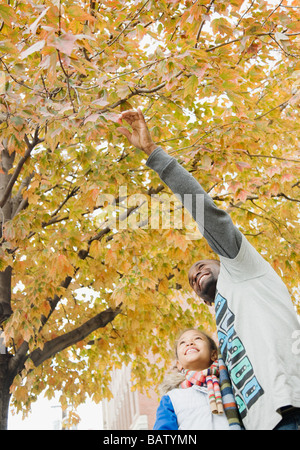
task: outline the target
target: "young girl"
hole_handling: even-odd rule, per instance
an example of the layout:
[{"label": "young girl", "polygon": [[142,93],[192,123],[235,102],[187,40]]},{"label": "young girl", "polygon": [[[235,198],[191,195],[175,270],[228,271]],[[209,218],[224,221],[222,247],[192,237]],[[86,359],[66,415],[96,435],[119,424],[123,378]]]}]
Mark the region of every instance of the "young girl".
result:
[{"label": "young girl", "polygon": [[[168,375],[161,386],[162,397],[157,411],[154,430],[216,430],[241,429],[237,418],[234,418],[236,407],[233,398],[229,398],[229,388],[227,383],[225,396],[221,393],[219,377],[220,373],[218,358],[218,350],[215,342],[206,334],[196,329],[189,329],[182,333],[176,343],[175,353],[177,370]],[[226,402],[225,409],[229,411],[228,418],[224,411],[223,398]]]}]

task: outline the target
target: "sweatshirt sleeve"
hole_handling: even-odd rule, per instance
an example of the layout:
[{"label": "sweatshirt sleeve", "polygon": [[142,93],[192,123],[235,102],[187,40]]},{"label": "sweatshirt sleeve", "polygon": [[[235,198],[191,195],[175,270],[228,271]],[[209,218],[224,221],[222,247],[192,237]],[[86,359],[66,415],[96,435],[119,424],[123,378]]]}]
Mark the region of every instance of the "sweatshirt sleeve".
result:
[{"label": "sweatshirt sleeve", "polygon": [[156,417],[156,421],[153,428],[155,430],[178,430],[178,426],[177,417],[174,410],[172,402],[169,395],[164,395],[161,400],[157,410]]},{"label": "sweatshirt sleeve", "polygon": [[236,257],[239,252],[242,240],[242,234],[233,224],[229,214],[225,211],[217,207],[211,198],[204,190],[195,178],[183,167],[179,164],[175,158],[165,153],[161,147],[157,147],[151,154],[147,160],[146,165],[157,172],[161,179],[181,201],[186,209],[190,212],[197,224],[201,233],[207,241],[212,250],[219,255],[232,259]]}]

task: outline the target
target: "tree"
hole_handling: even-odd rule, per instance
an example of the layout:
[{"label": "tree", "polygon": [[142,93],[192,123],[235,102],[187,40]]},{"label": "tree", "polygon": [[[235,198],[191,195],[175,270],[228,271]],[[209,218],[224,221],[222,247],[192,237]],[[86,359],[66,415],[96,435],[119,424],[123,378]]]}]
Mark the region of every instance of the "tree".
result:
[{"label": "tree", "polygon": [[189,292],[187,271],[192,262],[211,252],[202,238],[192,235],[190,218],[183,219],[180,226],[151,226],[149,218],[162,202],[181,218],[182,210],[156,175],[145,167],[142,153],[127,147],[117,128],[117,117],[121,110],[143,106],[154,140],[182,161],[221,207],[230,210],[234,221],[283,278],[293,296],[296,308],[299,273],[299,136],[300,12],[296,1],[193,0],[133,1],[26,1],[3,1],[0,6],[0,89],[1,149],[0,191],[1,223],[0,274],[0,306],[3,349],[0,358],[0,428],[6,428],[9,397],[17,408],[26,409],[44,389],[49,398],[60,389],[62,407],[79,405],[89,393],[96,402],[109,395],[110,368],[131,361],[137,386],[149,386],[161,376],[160,365],[147,367],[148,351],[156,356],[158,362],[170,359],[168,343],[177,329],[196,323],[214,329],[212,313],[188,294],[186,309],[177,294]]}]

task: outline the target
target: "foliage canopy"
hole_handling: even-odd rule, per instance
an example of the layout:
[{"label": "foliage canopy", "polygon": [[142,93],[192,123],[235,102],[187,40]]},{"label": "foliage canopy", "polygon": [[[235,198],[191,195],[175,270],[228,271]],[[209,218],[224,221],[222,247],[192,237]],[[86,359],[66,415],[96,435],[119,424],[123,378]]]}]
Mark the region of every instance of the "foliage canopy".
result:
[{"label": "foliage canopy", "polygon": [[[0,119],[2,164],[0,174],[1,237],[0,262],[2,292],[0,300],[5,343],[10,354],[9,377],[14,403],[18,408],[28,406],[44,388],[50,399],[56,390],[62,390],[61,405],[78,404],[90,393],[96,402],[109,394],[110,368],[131,361],[137,386],[148,386],[158,379],[164,358],[169,362],[168,341],[178,329],[197,323],[214,330],[212,312],[190,295],[186,271],[195,260],[212,254],[202,238],[191,239],[187,230],[143,225],[142,205],[150,213],[150,196],[169,192],[156,175],[145,167],[143,155],[124,144],[123,137],[117,133],[117,117],[121,110],[142,106],[155,141],[177,157],[211,195],[219,206],[230,210],[233,220],[284,279],[296,302],[299,279],[299,190],[300,8],[297,1],[181,0],[79,1],[25,0],[0,4]],[[149,351],[157,360],[157,364],[147,368]],[[186,302],[178,292],[186,293]]]}]

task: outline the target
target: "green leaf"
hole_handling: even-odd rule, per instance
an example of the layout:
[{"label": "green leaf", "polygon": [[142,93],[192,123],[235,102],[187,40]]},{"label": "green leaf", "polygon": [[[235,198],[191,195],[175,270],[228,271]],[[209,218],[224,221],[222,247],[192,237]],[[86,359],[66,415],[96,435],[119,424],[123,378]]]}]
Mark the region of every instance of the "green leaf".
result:
[{"label": "green leaf", "polygon": [[0,6],[0,19],[7,25],[11,25],[11,22],[16,21],[17,19],[15,12],[11,6],[2,4]]},{"label": "green leaf", "polygon": [[184,98],[185,98],[190,95],[190,96],[194,95],[198,86],[198,79],[195,75],[191,75],[186,82],[184,86]]}]

